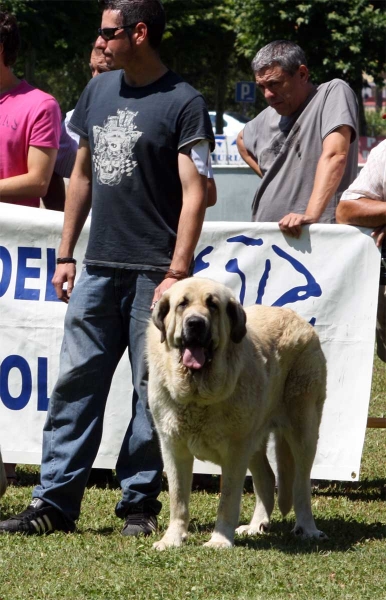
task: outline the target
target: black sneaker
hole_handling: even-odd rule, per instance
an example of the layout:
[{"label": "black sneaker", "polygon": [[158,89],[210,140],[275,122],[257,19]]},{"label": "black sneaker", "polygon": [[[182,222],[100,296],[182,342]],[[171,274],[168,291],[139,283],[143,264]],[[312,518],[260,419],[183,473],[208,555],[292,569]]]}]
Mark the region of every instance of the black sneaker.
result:
[{"label": "black sneaker", "polygon": [[157,531],[157,517],[153,513],[147,512],[142,512],[140,507],[138,506],[130,510],[141,512],[127,512],[125,519],[126,518],[125,524],[121,532],[123,536],[137,536],[141,535],[148,536]]},{"label": "black sneaker", "polygon": [[58,510],[42,500],[38,498],[34,498],[30,505],[22,512],[4,521],[0,522],[0,533],[22,533],[26,535],[41,535],[51,533],[55,531],[61,531],[70,532],[74,531],[75,526],[69,526],[62,515]]}]

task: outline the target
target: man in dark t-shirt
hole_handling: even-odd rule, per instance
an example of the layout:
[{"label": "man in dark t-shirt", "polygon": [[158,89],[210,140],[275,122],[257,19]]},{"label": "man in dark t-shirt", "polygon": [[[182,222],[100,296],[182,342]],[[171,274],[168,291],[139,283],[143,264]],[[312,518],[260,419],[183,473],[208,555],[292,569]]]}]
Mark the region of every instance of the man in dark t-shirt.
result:
[{"label": "man in dark t-shirt", "polygon": [[[132,419],[127,430],[116,465],[117,475],[122,488],[122,496],[115,513],[125,520],[123,535],[149,534],[155,531],[161,503],[156,499],[161,489],[162,463],[159,447],[147,403],[147,370],[144,358],[145,335],[151,307],[173,283],[189,275],[195,246],[200,234],[206,207],[215,201],[207,181],[211,148],[214,142],[210,120],[202,96],[161,62],[158,50],[165,24],[163,7],[159,0],[106,0],[96,47],[102,48],[108,65],[114,70],[91,80],[82,94],[69,124],[80,137],[79,149],[69,186],[62,237],[53,282],[59,298],[69,303],[65,321],[59,378],[52,394],[43,435],[43,453],[40,484],[33,491],[33,501],[25,511],[0,523],[0,532],[42,534],[57,530],[74,531],[86,483],[101,440],[105,405],[114,371],[124,351],[128,348],[133,380]],[[81,276],[75,287],[74,247],[92,206],[90,235]]]}]

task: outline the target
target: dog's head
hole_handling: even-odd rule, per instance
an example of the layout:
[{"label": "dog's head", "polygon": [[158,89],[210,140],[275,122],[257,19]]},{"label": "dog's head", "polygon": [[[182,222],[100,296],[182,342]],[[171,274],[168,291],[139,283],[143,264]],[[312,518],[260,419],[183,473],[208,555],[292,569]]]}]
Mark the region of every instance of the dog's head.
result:
[{"label": "dog's head", "polygon": [[166,342],[170,348],[178,348],[181,353],[181,360],[185,367],[194,370],[201,369],[212,360],[215,352],[218,348],[225,348],[229,342],[240,343],[246,332],[246,315],[241,305],[235,299],[230,289],[223,285],[212,280],[196,277],[183,280],[173,285],[168,291],[164,293],[154,309],[152,317],[155,325],[161,332],[161,342]]}]

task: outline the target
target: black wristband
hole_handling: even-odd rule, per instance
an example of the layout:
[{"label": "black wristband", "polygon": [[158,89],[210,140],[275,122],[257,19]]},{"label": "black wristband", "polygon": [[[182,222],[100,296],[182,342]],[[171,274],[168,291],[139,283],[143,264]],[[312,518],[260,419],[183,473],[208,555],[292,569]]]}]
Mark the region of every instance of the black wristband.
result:
[{"label": "black wristband", "polygon": [[57,258],[56,260],[56,264],[64,264],[71,263],[76,265],[77,262],[75,258],[71,257],[65,257],[61,258]]}]

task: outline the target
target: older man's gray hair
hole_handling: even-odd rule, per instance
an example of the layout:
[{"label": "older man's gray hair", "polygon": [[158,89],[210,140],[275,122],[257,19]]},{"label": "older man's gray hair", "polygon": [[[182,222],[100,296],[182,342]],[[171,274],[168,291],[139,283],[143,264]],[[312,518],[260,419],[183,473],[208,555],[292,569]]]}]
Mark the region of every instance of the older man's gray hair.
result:
[{"label": "older man's gray hair", "polygon": [[298,45],[293,42],[284,40],[277,40],[268,44],[258,51],[251,64],[254,72],[255,73],[267,68],[278,65],[289,74],[292,75],[296,72],[300,65],[307,65],[306,57],[303,50]]}]

